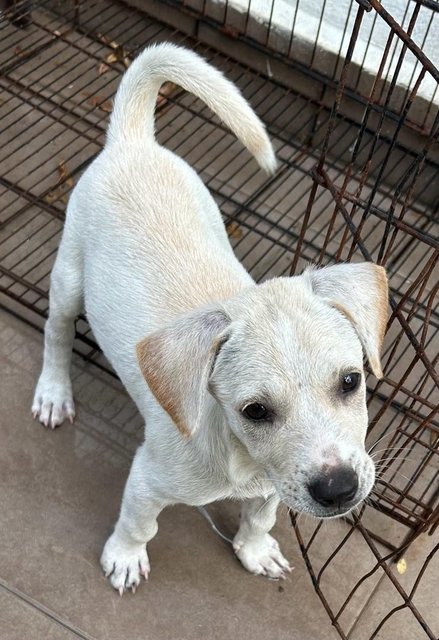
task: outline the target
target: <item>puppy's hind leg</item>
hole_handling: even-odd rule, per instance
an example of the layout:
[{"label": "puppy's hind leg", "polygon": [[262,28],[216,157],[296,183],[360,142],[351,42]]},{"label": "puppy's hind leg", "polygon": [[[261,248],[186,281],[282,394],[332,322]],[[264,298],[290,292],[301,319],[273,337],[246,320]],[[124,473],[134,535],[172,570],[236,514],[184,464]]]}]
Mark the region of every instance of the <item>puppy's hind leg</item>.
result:
[{"label": "puppy's hind leg", "polygon": [[148,542],[156,535],[158,527],[157,518],[162,509],[170,503],[157,493],[153,488],[152,480],[155,476],[153,463],[148,458],[145,443],[139,447],[134,459],[124,493],[119,519],[112,534],[108,539],[104,547],[101,558],[101,565],[106,577],[110,577],[111,585],[122,595],[125,589],[131,589],[134,593],[140,582],[142,575],[147,580],[150,569],[150,565],[146,547]]},{"label": "puppy's hind leg", "polygon": [[73,340],[75,332],[74,321],[81,311],[83,303],[83,272],[81,247],[67,219],[62,239],[52,272],[49,299],[49,316],[45,326],[45,339],[43,368],[36,389],[32,406],[33,418],[39,418],[40,422],[53,429],[68,418],[72,423],[75,415],[70,374],[70,366]]},{"label": "puppy's hind leg", "polygon": [[279,544],[269,533],[275,523],[277,509],[279,502],[277,495],[273,495],[267,499],[263,498],[255,498],[246,501],[242,504],[240,526],[233,542],[233,547],[237,556],[245,568],[252,573],[264,575],[271,578],[284,578],[286,572],[291,571],[291,567],[280,551]]}]

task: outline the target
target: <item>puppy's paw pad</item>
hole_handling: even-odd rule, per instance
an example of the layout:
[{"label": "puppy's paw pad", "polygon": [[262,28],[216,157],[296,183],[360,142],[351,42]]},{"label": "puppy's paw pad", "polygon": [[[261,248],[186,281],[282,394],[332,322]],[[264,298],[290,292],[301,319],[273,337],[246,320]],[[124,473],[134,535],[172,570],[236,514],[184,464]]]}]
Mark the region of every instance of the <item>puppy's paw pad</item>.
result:
[{"label": "puppy's paw pad", "polygon": [[236,538],[233,545],[237,556],[245,568],[250,572],[257,575],[264,575],[270,578],[277,579],[284,578],[292,569],[280,550],[277,541],[268,534],[266,534],[256,540],[247,541]]},{"label": "puppy's paw pad", "polygon": [[114,533],[108,540],[104,548],[101,558],[101,565],[106,577],[108,576],[112,585],[122,596],[124,591],[130,589],[134,594],[140,582],[142,577],[147,581],[149,575],[150,567],[149,561],[146,549],[146,545],[136,545],[129,546],[120,542]]},{"label": "puppy's paw pad", "polygon": [[70,380],[62,382],[58,381],[56,382],[40,378],[36,390],[31,410],[33,418],[38,419],[44,425],[53,429],[61,424],[66,419],[73,423],[75,416],[75,411]]}]

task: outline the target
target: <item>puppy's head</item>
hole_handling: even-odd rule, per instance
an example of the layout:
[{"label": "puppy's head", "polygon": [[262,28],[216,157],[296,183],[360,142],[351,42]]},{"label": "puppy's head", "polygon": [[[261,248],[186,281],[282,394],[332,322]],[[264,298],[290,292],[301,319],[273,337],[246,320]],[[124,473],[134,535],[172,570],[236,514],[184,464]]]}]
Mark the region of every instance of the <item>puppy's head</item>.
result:
[{"label": "puppy's head", "polygon": [[206,416],[206,400],[210,393],[220,406],[230,428],[254,460],[273,483],[284,502],[295,510],[304,511],[320,517],[342,515],[367,496],[374,484],[374,466],[364,447],[367,423],[363,360],[366,355],[375,376],[382,376],[379,356],[387,318],[387,282],[384,270],[371,263],[339,265],[322,269],[309,269],[300,277],[275,279],[247,289],[234,299],[222,305],[192,312],[178,319],[170,326],[148,337],[137,346],[138,358],[144,376],[151,390],[182,432],[189,437],[199,428]]}]

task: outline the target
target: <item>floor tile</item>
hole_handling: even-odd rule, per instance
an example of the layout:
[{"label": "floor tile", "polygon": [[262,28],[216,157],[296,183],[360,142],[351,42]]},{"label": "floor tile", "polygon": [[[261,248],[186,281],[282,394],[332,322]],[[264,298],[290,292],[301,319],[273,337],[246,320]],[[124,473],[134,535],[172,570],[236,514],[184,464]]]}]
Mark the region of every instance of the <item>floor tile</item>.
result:
[{"label": "floor tile", "polygon": [[48,640],[78,640],[81,636],[70,630],[63,625],[61,621],[54,620],[49,614],[44,612],[15,595],[0,586],[0,637],[5,640],[24,640],[30,638],[37,640],[41,639]]}]

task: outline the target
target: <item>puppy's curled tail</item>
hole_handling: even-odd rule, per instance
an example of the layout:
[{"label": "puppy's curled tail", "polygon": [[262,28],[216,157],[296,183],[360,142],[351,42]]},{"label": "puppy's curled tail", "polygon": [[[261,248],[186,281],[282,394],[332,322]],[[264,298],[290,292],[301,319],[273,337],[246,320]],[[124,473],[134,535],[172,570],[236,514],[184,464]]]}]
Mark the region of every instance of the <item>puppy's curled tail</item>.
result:
[{"label": "puppy's curled tail", "polygon": [[212,66],[196,53],[169,43],[165,43],[146,48],[134,61],[124,75],[116,95],[108,132],[108,143],[118,142],[143,141],[151,143],[154,139],[154,113],[157,95],[162,84],[167,81],[174,83],[203,100],[235,134],[252,154],[263,169],[270,173],[274,172],[276,165],[274,152],[264,126],[234,84],[225,78],[221,72]]}]

